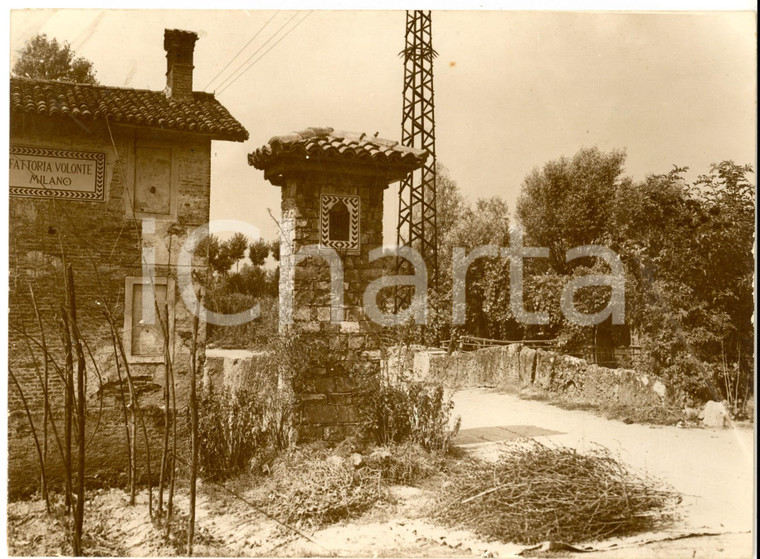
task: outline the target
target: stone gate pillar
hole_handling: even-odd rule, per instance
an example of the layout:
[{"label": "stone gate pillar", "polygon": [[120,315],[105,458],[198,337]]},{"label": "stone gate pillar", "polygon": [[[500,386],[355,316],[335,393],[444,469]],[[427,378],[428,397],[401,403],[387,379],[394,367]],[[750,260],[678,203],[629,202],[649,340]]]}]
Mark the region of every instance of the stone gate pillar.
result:
[{"label": "stone gate pillar", "polygon": [[[383,193],[390,183],[399,181],[423,164],[427,156],[426,152],[402,146],[397,142],[357,133],[314,127],[284,136],[277,136],[248,156],[249,164],[264,172],[264,176],[270,183],[281,188],[280,301],[280,332],[289,328],[309,332],[325,332],[337,349],[366,350],[368,324],[364,317],[363,294],[368,284],[382,274],[379,264],[369,262],[369,252],[382,245]],[[303,417],[313,437],[341,437],[345,426],[356,421],[355,411],[340,402],[350,401],[350,386],[327,371],[315,371],[315,389],[297,394],[303,403]],[[341,266],[331,266],[325,249],[332,249]],[[341,282],[338,267],[344,272]]]}]

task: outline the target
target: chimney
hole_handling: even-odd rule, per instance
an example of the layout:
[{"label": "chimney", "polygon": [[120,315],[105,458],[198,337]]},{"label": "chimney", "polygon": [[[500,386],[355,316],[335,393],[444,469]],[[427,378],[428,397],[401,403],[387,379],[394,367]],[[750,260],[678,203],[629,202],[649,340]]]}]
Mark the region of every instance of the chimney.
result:
[{"label": "chimney", "polygon": [[166,77],[167,83],[165,92],[168,98],[180,101],[192,99],[193,86],[193,56],[195,43],[199,37],[193,32],[171,29],[165,29],[164,38],[164,47],[166,51],[167,67]]}]

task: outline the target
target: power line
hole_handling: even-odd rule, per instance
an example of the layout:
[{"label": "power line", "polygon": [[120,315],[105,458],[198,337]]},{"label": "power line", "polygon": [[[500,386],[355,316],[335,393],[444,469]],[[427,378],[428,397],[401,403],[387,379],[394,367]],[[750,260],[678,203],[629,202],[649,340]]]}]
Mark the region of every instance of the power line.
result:
[{"label": "power line", "polygon": [[269,24],[279,12],[278,10],[264,23],[247,43],[238,51],[218,73],[213,77],[203,89],[207,90],[209,87],[232,63],[257,37]]},{"label": "power line", "polygon": [[301,12],[297,11],[282,25],[261,45],[244,61],[216,87],[220,90],[232,79],[237,79],[236,74],[258,53],[271,41]]},{"label": "power line", "polygon": [[303,22],[307,18],[314,12],[311,10],[300,20],[292,27],[279,39],[270,47],[257,58],[241,73],[231,82],[226,86],[219,90],[220,94],[230,86],[260,60]]}]

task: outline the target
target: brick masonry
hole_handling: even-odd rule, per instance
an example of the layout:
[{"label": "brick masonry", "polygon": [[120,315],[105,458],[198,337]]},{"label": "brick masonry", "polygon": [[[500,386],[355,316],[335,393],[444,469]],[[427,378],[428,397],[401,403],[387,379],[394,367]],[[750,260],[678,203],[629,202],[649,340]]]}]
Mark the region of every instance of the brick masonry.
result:
[{"label": "brick masonry", "polygon": [[[157,277],[177,277],[177,253],[191,231],[209,220],[210,190],[210,138],[202,136],[145,130],[133,127],[106,126],[90,121],[87,125],[52,123],[43,117],[24,115],[11,119],[11,145],[103,152],[106,158],[106,191],[103,203],[45,198],[10,198],[9,362],[41,429],[42,389],[38,373],[42,368],[43,354],[35,343],[42,339],[30,298],[30,285],[34,288],[47,344],[58,368],[63,362],[59,322],[64,295],[65,264],[73,266],[79,326],[87,343],[87,391],[90,410],[99,408],[101,391],[113,391],[118,384],[112,339],[103,309],[110,308],[121,336],[124,322],[125,286],[126,276],[142,276],[141,246],[155,248]],[[172,147],[176,173],[176,217],[156,220],[155,233],[143,239],[140,220],[131,219],[130,207],[135,146],[147,140]],[[16,478],[38,470],[25,463],[33,446],[29,431],[20,426],[27,423],[17,388],[9,380],[9,472],[11,487],[25,488],[25,482]],[[172,351],[179,408],[187,395],[190,350],[193,320],[178,291],[174,295],[174,327]],[[144,390],[142,405],[148,410],[161,404],[164,370],[163,364],[132,364],[132,373]],[[110,452],[124,426],[112,419],[102,422],[91,445],[101,445],[104,453]],[[50,370],[50,393],[54,415],[60,411],[63,389],[59,375],[53,366]],[[106,418],[117,417],[121,406],[108,398]],[[102,476],[116,479],[112,470],[123,466],[106,460]],[[191,266],[197,271],[205,270],[206,257],[196,255]],[[200,335],[201,349],[206,335],[202,328]]]},{"label": "brick masonry", "polygon": [[332,300],[330,267],[326,261],[316,256],[307,258],[294,265],[294,254],[309,245],[320,245],[320,196],[324,194],[360,196],[360,248],[358,253],[337,250],[343,263],[343,306],[340,319],[346,323],[341,330],[347,333],[359,333],[364,330],[356,325],[363,320],[363,294],[368,284],[382,274],[382,269],[378,262],[369,263],[369,252],[382,245],[383,190],[388,185],[379,185],[369,178],[361,178],[327,174],[313,174],[288,179],[282,190],[282,222],[284,234],[281,240],[281,260],[280,291],[281,307],[288,305],[291,299],[293,321],[303,327],[315,330],[330,322],[330,313]]},{"label": "brick masonry", "polygon": [[[370,282],[383,274],[378,262],[369,263],[369,252],[382,245],[383,190],[388,186],[371,177],[346,176],[335,173],[314,173],[288,178],[282,189],[282,222],[280,290],[281,308],[292,304],[293,329],[314,333],[322,332],[330,339],[330,347],[338,357],[372,350],[372,332],[363,315],[363,293]],[[355,383],[352,371],[315,365],[311,374],[312,380],[307,390],[296,394],[301,421],[298,436],[299,440],[324,439],[340,439],[352,432],[360,421],[354,399]],[[331,307],[334,297],[331,290],[331,272],[328,263],[318,256],[308,257],[295,264],[295,254],[306,246],[319,245],[321,232],[320,197],[325,194],[355,196],[360,197],[360,246],[358,251],[337,250],[343,264],[343,301],[338,321],[331,321]]]}]

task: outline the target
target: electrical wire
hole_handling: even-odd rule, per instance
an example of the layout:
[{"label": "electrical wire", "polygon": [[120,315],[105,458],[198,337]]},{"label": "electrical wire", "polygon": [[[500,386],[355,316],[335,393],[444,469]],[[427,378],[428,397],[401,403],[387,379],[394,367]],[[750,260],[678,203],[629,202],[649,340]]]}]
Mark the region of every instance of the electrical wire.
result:
[{"label": "electrical wire", "polygon": [[[220,94],[225,90],[232,85],[253,66],[275,47],[303,22],[314,11],[310,11],[271,46],[258,57],[230,82],[226,85],[220,86],[218,93]],[[284,24],[287,25],[293,18]],[[272,39],[276,34],[269,38]],[[284,25],[278,32],[284,28]],[[253,54],[249,59],[253,57]],[[262,47],[265,46],[266,42]]]},{"label": "electrical wire", "polygon": [[278,10],[264,23],[247,43],[238,51],[218,73],[213,77],[203,89],[207,90],[209,87],[232,63],[257,37],[269,24],[279,12]]},{"label": "electrical wire", "polygon": [[258,53],[275,37],[301,12],[297,11],[282,25],[261,45],[244,61],[229,75],[217,86],[217,90],[221,88],[231,79]]}]

